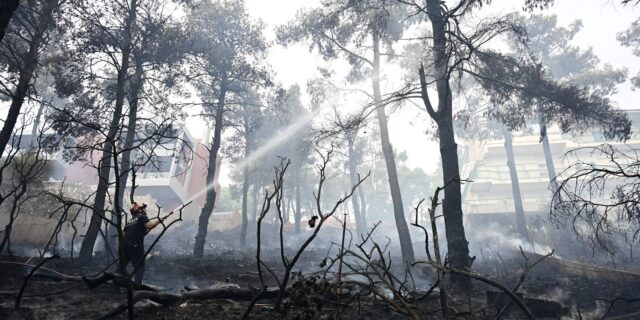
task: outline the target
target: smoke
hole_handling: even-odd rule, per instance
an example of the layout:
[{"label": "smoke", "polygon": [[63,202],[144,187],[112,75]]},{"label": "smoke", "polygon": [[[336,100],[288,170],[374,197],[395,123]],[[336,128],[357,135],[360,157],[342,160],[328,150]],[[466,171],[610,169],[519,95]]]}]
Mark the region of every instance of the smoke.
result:
[{"label": "smoke", "polygon": [[533,241],[529,241],[513,234],[507,234],[507,232],[501,232],[501,230],[506,230],[505,226],[497,223],[491,223],[481,229],[476,229],[469,233],[470,250],[473,255],[479,253],[482,248],[490,248],[500,253],[506,253],[518,251],[520,247],[526,252],[545,254],[554,249],[550,246]]}]

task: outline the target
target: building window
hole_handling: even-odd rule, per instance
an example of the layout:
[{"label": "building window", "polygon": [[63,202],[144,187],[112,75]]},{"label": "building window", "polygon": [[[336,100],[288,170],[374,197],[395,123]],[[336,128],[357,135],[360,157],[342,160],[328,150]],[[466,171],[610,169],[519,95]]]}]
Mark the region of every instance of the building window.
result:
[{"label": "building window", "polygon": [[153,159],[146,164],[141,172],[148,173],[167,173],[170,171],[172,162],[172,156],[158,156]]}]

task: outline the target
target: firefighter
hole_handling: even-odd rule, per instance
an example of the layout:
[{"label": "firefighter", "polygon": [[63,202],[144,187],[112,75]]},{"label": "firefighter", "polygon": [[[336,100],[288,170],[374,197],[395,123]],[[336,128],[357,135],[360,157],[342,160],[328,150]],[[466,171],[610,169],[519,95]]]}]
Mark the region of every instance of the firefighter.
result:
[{"label": "firefighter", "polygon": [[[125,267],[130,263],[135,267],[139,265],[138,269],[134,276],[134,283],[139,289],[142,285],[142,280],[145,268],[144,259],[145,250],[144,247],[144,238],[149,231],[161,223],[173,213],[173,211],[164,217],[153,219],[149,219],[146,214],[146,204],[138,205],[135,201],[130,210],[132,218],[128,224],[124,228],[124,256]],[[105,272],[97,278],[83,277],[82,278],[91,290],[92,289],[99,286],[108,281],[116,279],[112,273]]]},{"label": "firefighter", "polygon": [[134,283],[138,285],[142,285],[142,280],[145,268],[144,256],[145,252],[144,245],[144,238],[148,232],[150,230],[154,228],[168,217],[163,217],[151,220],[147,216],[146,209],[147,205],[145,204],[139,205],[138,203],[134,202],[130,209],[130,211],[132,218],[124,229],[124,242],[125,266],[130,263],[131,263],[134,268],[139,265],[138,269],[134,276]]}]

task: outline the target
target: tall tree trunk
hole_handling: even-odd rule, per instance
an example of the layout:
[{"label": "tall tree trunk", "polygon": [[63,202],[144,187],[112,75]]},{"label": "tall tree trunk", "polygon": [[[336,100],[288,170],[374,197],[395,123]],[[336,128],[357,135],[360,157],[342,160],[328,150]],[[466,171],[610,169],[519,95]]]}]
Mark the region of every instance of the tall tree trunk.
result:
[{"label": "tall tree trunk", "polygon": [[[139,96],[142,85],[143,67],[143,63],[142,59],[135,59],[135,70],[129,93],[129,109],[127,129],[122,155],[121,164],[119,172],[119,187],[117,192],[115,202],[119,209],[113,210],[118,213],[120,209],[124,207],[124,196],[129,175],[132,168],[130,159],[136,133],[137,117]],[[115,238],[117,231],[115,225],[117,221],[115,214],[110,218],[114,224],[108,228],[107,238],[110,248],[117,248],[117,238]]]},{"label": "tall tree trunk", "polygon": [[363,191],[362,189],[364,188],[359,187],[357,191],[358,193],[359,200],[361,212],[361,220],[363,228],[366,231],[364,232],[368,231],[367,212],[367,208],[365,196]]},{"label": "tall tree trunk", "polygon": [[504,144],[507,157],[507,165],[509,169],[511,181],[511,186],[514,204],[516,223],[516,228],[523,238],[529,240],[526,222],[519,185],[519,181],[518,174],[515,163],[515,158],[513,150],[513,139],[512,135],[504,125],[502,131],[504,138]]},{"label": "tall tree trunk", "polygon": [[[246,239],[248,223],[248,190],[250,186],[249,175],[249,166],[245,165],[243,170],[242,203],[242,222],[240,238],[240,244],[243,249],[246,245]],[[243,113],[244,134],[245,146],[244,155],[245,159],[248,157],[253,146],[253,129],[251,124],[252,120],[249,111],[246,106]],[[254,214],[254,220],[255,218],[255,211]]]},{"label": "tall tree trunk", "polygon": [[547,133],[546,120],[543,109],[539,105],[538,110],[538,118],[540,130],[540,142],[542,142],[546,166],[550,183],[550,187],[553,195],[558,189],[557,183],[555,179],[556,175],[555,167]]},{"label": "tall tree trunk", "polygon": [[402,257],[404,263],[412,263],[415,259],[410,235],[404,212],[401,194],[398,179],[394,153],[389,137],[385,107],[382,102],[379,77],[380,75],[380,43],[378,34],[374,31],[373,36],[373,45],[374,55],[373,66],[372,83],[374,95],[374,99],[380,131],[381,141],[382,148],[386,164],[389,184],[394,211],[394,215],[400,241]]},{"label": "tall tree trunk", "polygon": [[[39,52],[46,30],[50,27],[53,22],[53,13],[58,4],[58,0],[47,0],[44,4],[38,21],[37,30],[34,31],[33,36],[29,44],[29,49],[23,59],[18,82],[12,97],[12,101],[2,129],[0,131],[0,156],[4,155],[4,152],[15,127],[31,81],[38,63],[39,56]],[[3,12],[0,15],[4,16],[7,13]]]},{"label": "tall tree trunk", "polygon": [[290,189],[290,195],[287,202],[288,203],[287,222],[288,223],[290,224],[292,220],[291,219],[294,214],[294,205],[295,191],[295,187],[292,187],[291,191]]},{"label": "tall tree trunk", "polygon": [[251,220],[254,225],[257,221],[257,217],[258,199],[258,193],[259,189],[257,185],[258,184],[254,184],[252,192],[252,216]]},{"label": "tall tree trunk", "polygon": [[225,99],[227,91],[225,80],[223,81],[221,86],[216,113],[213,141],[209,155],[208,168],[206,180],[208,189],[206,195],[205,204],[199,217],[198,227],[197,236],[196,234],[193,256],[197,258],[202,258],[204,254],[204,248],[208,227],[209,219],[214,209],[217,193],[213,186],[215,175],[217,168],[217,160],[218,154],[221,144],[221,134],[223,126],[223,116],[225,104]]},{"label": "tall tree trunk", "polygon": [[300,234],[301,230],[301,188],[300,183],[301,185],[300,178],[300,170],[298,167],[298,170],[294,171],[295,189],[295,202],[296,200],[294,216],[295,224],[295,230],[296,234]]},{"label": "tall tree trunk", "polygon": [[[249,178],[249,172],[248,167],[249,166],[245,165],[243,171],[243,175],[242,198],[242,221],[240,239],[240,244],[243,249],[246,245],[246,237],[248,221],[248,200]],[[248,155],[248,148],[245,142],[245,155]]]},{"label": "tall tree trunk", "polygon": [[131,49],[131,31],[136,20],[137,0],[132,0],[131,3],[129,16],[126,23],[126,30],[120,68],[117,74],[116,98],[114,112],[109,127],[106,138],[102,145],[103,153],[99,165],[99,179],[94,201],[93,212],[89,226],[81,245],[79,256],[80,259],[86,261],[92,258],[94,247],[102,220],[106,219],[104,210],[106,197],[109,186],[109,177],[115,143],[115,139],[119,128],[119,124],[122,117],[123,106],[126,93],[125,88],[130,59]]},{"label": "tall tree trunk", "polygon": [[27,190],[27,181],[21,181],[20,191],[13,195],[13,200],[11,203],[11,208],[9,212],[9,222],[5,228],[2,242],[0,244],[0,254],[6,249],[8,254],[12,255],[11,248],[11,239],[12,227],[20,212],[19,208],[20,206],[19,201],[26,192]]},{"label": "tall tree trunk", "polygon": [[120,188],[116,198],[116,200],[122,209],[124,206],[124,195],[127,183],[129,177],[129,173],[132,169],[131,160],[131,154],[135,139],[136,133],[139,96],[142,86],[142,79],[144,70],[142,59],[135,59],[135,71],[132,83],[129,101],[129,109],[127,129],[127,133],[125,139],[124,150],[122,154],[120,181]]},{"label": "tall tree trunk", "polygon": [[5,248],[6,247],[9,254],[10,254],[10,240],[12,229],[13,224],[15,219],[14,217],[10,217],[10,221],[9,222],[5,227],[2,242],[0,242],[0,253],[4,252]]},{"label": "tall tree trunk", "polygon": [[283,227],[288,222],[289,214],[289,198],[285,190],[283,190],[283,194],[281,203],[282,209],[283,223]]},{"label": "tall tree trunk", "polygon": [[[449,81],[447,44],[445,24],[440,0],[426,0],[427,10],[432,25],[433,37],[434,73],[438,96],[438,106],[437,111],[433,110],[427,91],[424,70],[420,70],[421,85],[423,100],[431,118],[435,120],[438,128],[439,141],[443,173],[444,194],[443,205],[443,212],[445,223],[445,229],[450,265],[455,268],[465,270],[471,268],[472,260],[469,256],[468,242],[465,235],[461,197],[461,183],[460,179],[458,153],[453,126],[452,97]],[[466,288],[471,287],[471,281],[469,277],[451,275],[451,280],[461,287]]]},{"label": "tall tree trunk", "polygon": [[19,0],[2,0],[0,3],[0,42],[4,38],[5,32],[10,22],[12,16],[15,11],[18,7],[19,3]]},{"label": "tall tree trunk", "polygon": [[[123,211],[118,201],[114,201],[113,213],[112,218],[115,214],[115,227],[117,234],[118,273],[129,277],[129,275],[126,270],[127,261],[124,246],[123,217],[125,216],[121,214]],[[121,186],[119,177],[121,173],[118,161],[118,152],[112,152],[114,173],[115,177],[114,186],[116,196],[124,186]],[[134,287],[129,283],[126,287],[127,305],[128,319],[133,320],[135,317],[133,295]],[[137,5],[136,0],[133,0],[131,8],[135,12]],[[129,32],[129,38],[132,36]],[[114,144],[114,150],[116,147],[114,142]],[[108,224],[107,227],[111,227]],[[130,32],[131,28],[128,29]]]},{"label": "tall tree trunk", "polygon": [[[12,227],[20,212],[20,208],[21,204],[19,202],[22,197],[27,193],[28,181],[26,181],[24,175],[19,179],[21,179],[20,186],[19,185],[20,190],[16,192],[13,197],[13,201],[11,203],[11,208],[9,212],[9,216],[10,220],[8,225],[5,227],[5,231],[3,240],[0,244],[0,254],[6,248],[8,253],[11,254],[11,235]],[[19,173],[22,175],[23,172]]]},{"label": "tall tree trunk", "polygon": [[463,221],[463,215],[461,203],[461,185],[459,171],[459,163],[452,121],[452,117],[438,121],[439,141],[443,171],[443,183],[445,186],[445,196],[443,200],[443,213],[445,221],[445,230],[447,241],[449,260],[454,268],[461,268],[468,269],[471,265]]},{"label": "tall tree trunk", "polygon": [[[351,185],[356,185],[358,181],[357,176],[357,166],[355,162],[354,149],[354,143],[355,135],[347,132],[348,152],[348,162],[350,181]],[[361,206],[359,202],[360,199],[356,196],[352,196],[351,200],[354,212],[355,219],[356,225],[356,236],[366,233],[366,226],[363,224],[361,212]]]},{"label": "tall tree trunk", "polygon": [[44,100],[41,100],[35,117],[32,129],[32,137],[37,137],[38,131],[43,113],[46,105]]}]

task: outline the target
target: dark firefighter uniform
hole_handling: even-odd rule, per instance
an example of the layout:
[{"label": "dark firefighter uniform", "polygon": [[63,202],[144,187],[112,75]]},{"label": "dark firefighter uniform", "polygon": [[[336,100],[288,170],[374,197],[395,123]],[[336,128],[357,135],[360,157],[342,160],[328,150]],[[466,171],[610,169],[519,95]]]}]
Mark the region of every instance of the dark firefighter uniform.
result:
[{"label": "dark firefighter uniform", "polygon": [[131,208],[132,220],[124,227],[124,243],[125,265],[131,263],[133,268],[139,266],[134,276],[134,282],[139,285],[141,285],[145,269],[144,252],[145,254],[144,243],[144,238],[148,231],[148,227],[145,225],[149,222],[149,218],[146,215],[145,206],[141,206],[136,203],[134,203]]}]

